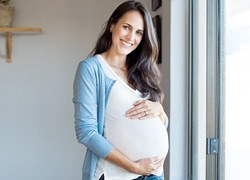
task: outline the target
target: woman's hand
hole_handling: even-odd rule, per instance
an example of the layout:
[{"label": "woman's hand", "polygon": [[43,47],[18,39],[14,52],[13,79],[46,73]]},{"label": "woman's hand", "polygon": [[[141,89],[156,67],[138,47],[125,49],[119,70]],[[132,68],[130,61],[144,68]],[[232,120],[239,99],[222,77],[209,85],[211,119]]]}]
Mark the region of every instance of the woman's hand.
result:
[{"label": "woman's hand", "polygon": [[132,173],[143,175],[148,175],[152,174],[152,172],[157,170],[158,169],[164,164],[165,158],[166,157],[157,157],[147,158],[141,159],[137,161],[133,161],[128,158],[118,150],[115,148],[113,148],[110,153],[109,153],[105,159],[112,162],[125,169]]},{"label": "woman's hand", "polygon": [[132,119],[137,118],[141,120],[150,118],[157,117],[157,116],[161,117],[162,114],[165,113],[161,104],[162,103],[157,102],[153,102],[149,100],[142,100],[138,101],[133,104],[134,106],[134,107],[130,109],[126,112],[126,116]]},{"label": "woman's hand", "polygon": [[154,158],[149,158],[141,159],[135,162],[134,167],[134,172],[132,172],[138,174],[143,175],[149,175],[151,174],[162,166],[164,162],[165,158],[164,156],[164,158],[160,157],[152,157]]}]

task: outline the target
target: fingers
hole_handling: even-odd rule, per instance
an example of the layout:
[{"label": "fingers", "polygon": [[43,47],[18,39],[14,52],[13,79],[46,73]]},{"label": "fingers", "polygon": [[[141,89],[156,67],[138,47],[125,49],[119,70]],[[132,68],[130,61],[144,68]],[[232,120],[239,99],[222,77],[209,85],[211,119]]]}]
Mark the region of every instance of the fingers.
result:
[{"label": "fingers", "polygon": [[146,100],[144,99],[137,101],[133,104],[135,106],[140,104],[144,102]]},{"label": "fingers", "polygon": [[126,112],[126,116],[131,118],[132,119],[138,118],[139,119],[145,119],[153,117],[153,114],[151,113],[150,104],[149,106],[149,101],[145,100],[142,100],[138,101],[133,104],[135,106]]},{"label": "fingers", "polygon": [[134,103],[134,107],[128,110],[125,115],[130,118],[133,119],[138,119],[142,120],[151,118],[159,116],[164,112],[164,110],[161,103],[159,102],[153,102],[149,100],[144,100],[146,99],[142,100],[141,100]]},{"label": "fingers", "polygon": [[125,116],[132,118],[130,119],[140,119],[141,120],[151,118],[155,116],[149,112],[151,111],[143,111],[141,112],[136,113],[138,114],[129,115],[129,114]]},{"label": "fingers", "polygon": [[160,168],[163,164],[165,160],[165,158],[160,157],[156,157],[155,162],[154,160],[151,164],[152,170],[151,174],[154,170],[155,171]]},{"label": "fingers", "polygon": [[155,117],[153,113],[151,113],[144,116],[140,117],[137,117],[138,119],[143,120]]},{"label": "fingers", "polygon": [[151,158],[152,165],[153,164],[159,164],[160,163],[161,164],[163,160],[164,162],[165,158],[166,157],[162,157],[159,156]]},{"label": "fingers", "polygon": [[152,174],[152,172],[156,171],[158,169],[163,165],[165,158],[161,157],[154,157],[152,158],[148,158],[142,159],[137,162],[139,162],[141,167],[141,171],[140,174],[144,175],[148,175]]},{"label": "fingers", "polygon": [[146,100],[140,100],[142,101],[138,101],[133,104],[134,106],[133,108],[129,109],[126,113],[131,115],[138,114],[140,112],[148,110],[148,105],[146,104]]}]

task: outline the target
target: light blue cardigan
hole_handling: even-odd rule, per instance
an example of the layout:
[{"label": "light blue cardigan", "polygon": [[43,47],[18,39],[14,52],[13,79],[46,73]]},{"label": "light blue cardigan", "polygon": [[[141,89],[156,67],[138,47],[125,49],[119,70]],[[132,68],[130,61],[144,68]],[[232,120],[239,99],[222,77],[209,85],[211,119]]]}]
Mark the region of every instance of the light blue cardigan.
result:
[{"label": "light blue cardigan", "polygon": [[84,60],[79,63],[76,73],[74,83],[73,91],[74,95],[73,100],[75,111],[74,118],[75,116],[75,129],[77,138],[79,142],[83,144],[88,148],[86,153],[82,171],[82,180],[93,180],[95,171],[99,157],[104,158],[109,154],[113,147],[103,136],[103,128],[104,124],[105,110],[109,94],[112,87],[115,81],[110,79],[105,75],[97,56],[95,55]]}]

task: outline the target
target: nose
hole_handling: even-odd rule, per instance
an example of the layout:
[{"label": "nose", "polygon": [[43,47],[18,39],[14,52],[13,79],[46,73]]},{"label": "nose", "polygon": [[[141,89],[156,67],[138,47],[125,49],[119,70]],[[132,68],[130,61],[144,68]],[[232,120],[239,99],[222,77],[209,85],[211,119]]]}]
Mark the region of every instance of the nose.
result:
[{"label": "nose", "polygon": [[127,36],[128,40],[132,41],[135,40],[136,33],[132,31],[130,32],[129,32]]}]

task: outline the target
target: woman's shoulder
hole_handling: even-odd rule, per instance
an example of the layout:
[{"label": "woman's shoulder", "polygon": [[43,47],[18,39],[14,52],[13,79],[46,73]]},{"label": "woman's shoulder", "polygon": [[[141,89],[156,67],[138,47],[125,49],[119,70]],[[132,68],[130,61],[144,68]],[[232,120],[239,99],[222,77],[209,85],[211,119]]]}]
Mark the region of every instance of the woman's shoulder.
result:
[{"label": "woman's shoulder", "polygon": [[78,66],[79,66],[80,69],[86,69],[84,68],[90,69],[94,69],[92,70],[96,69],[96,71],[99,67],[99,60],[97,55],[93,55],[95,56],[88,57],[84,59],[80,62]]}]

